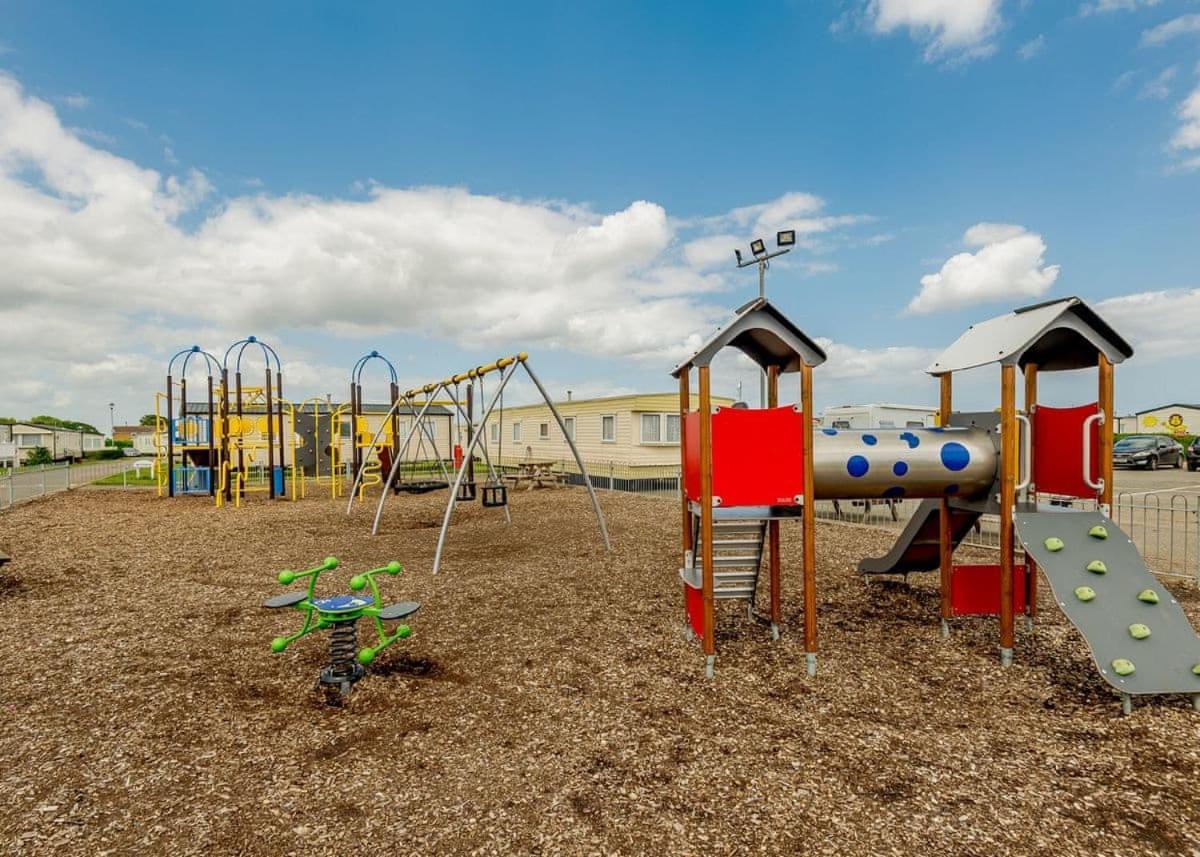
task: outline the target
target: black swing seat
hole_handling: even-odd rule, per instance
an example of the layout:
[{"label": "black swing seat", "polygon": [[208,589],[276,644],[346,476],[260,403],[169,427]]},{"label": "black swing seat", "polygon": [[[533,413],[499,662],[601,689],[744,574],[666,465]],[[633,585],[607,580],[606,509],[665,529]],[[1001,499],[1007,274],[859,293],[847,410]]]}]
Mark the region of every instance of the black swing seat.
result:
[{"label": "black swing seat", "polygon": [[507,505],[507,487],[501,484],[485,484],[482,489],[481,502],[481,506],[490,508],[501,507]]},{"label": "black swing seat", "polygon": [[262,606],[266,608],[276,609],[290,607],[295,605],[304,600],[307,596],[307,591],[291,591],[270,598],[265,601]]},{"label": "black swing seat", "polygon": [[476,483],[472,482],[465,482],[460,484],[456,500],[462,501],[472,501],[476,499],[477,493]]},{"label": "black swing seat", "polygon": [[449,487],[449,483],[442,481],[421,481],[419,482],[409,482],[396,484],[393,489],[398,493],[402,492],[412,494],[422,494],[437,490],[444,489]]},{"label": "black swing seat", "polygon": [[396,620],[404,618],[418,611],[421,605],[417,602],[398,602],[400,603],[391,604],[381,609],[379,613],[378,618],[382,620]]}]

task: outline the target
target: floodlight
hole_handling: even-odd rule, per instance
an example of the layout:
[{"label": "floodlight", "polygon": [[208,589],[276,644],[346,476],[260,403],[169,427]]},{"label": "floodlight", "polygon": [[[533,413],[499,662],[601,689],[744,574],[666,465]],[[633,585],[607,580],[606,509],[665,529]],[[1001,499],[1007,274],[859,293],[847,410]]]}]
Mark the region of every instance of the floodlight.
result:
[{"label": "floodlight", "polygon": [[755,256],[765,255],[766,253],[765,243],[763,239],[754,239],[750,245],[750,249]]},{"label": "floodlight", "polygon": [[789,247],[795,245],[796,241],[796,234],[795,230],[782,230],[777,233],[777,243],[779,247]]},{"label": "floodlight", "polygon": [[742,255],[739,249],[735,249],[734,251],[737,262],[739,266],[743,264],[743,260]]}]

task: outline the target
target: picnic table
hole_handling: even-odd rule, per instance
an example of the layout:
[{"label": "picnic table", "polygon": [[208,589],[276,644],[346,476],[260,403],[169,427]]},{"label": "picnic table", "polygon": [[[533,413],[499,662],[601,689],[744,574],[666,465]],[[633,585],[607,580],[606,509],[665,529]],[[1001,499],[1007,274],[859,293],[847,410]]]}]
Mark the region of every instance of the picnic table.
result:
[{"label": "picnic table", "polygon": [[553,469],[559,463],[553,460],[545,461],[525,460],[518,463],[516,473],[506,474],[504,478],[516,487],[523,484],[527,486],[526,490],[545,487],[556,487],[562,483],[563,475]]}]

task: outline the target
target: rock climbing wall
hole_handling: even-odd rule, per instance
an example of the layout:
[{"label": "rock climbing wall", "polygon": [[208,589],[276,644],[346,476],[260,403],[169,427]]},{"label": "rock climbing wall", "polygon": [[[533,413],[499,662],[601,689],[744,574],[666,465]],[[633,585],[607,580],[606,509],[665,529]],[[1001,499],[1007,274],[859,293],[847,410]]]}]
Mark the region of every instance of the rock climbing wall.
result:
[{"label": "rock climbing wall", "polygon": [[1016,517],[1017,538],[1041,568],[1061,609],[1083,636],[1105,681],[1125,694],[1200,694],[1200,640],[1176,600],[1148,569],[1133,543],[1112,521],[1100,512],[1060,511],[1019,512]]}]

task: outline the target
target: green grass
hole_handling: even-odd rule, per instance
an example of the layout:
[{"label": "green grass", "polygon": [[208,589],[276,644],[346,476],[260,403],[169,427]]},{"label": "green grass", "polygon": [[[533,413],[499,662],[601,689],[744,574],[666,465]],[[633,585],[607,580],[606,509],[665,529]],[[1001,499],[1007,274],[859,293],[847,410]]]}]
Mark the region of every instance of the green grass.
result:
[{"label": "green grass", "polygon": [[105,486],[119,486],[123,485],[153,487],[157,484],[154,475],[149,475],[145,472],[139,473],[131,470],[124,474],[118,473],[95,481],[90,484]]}]

